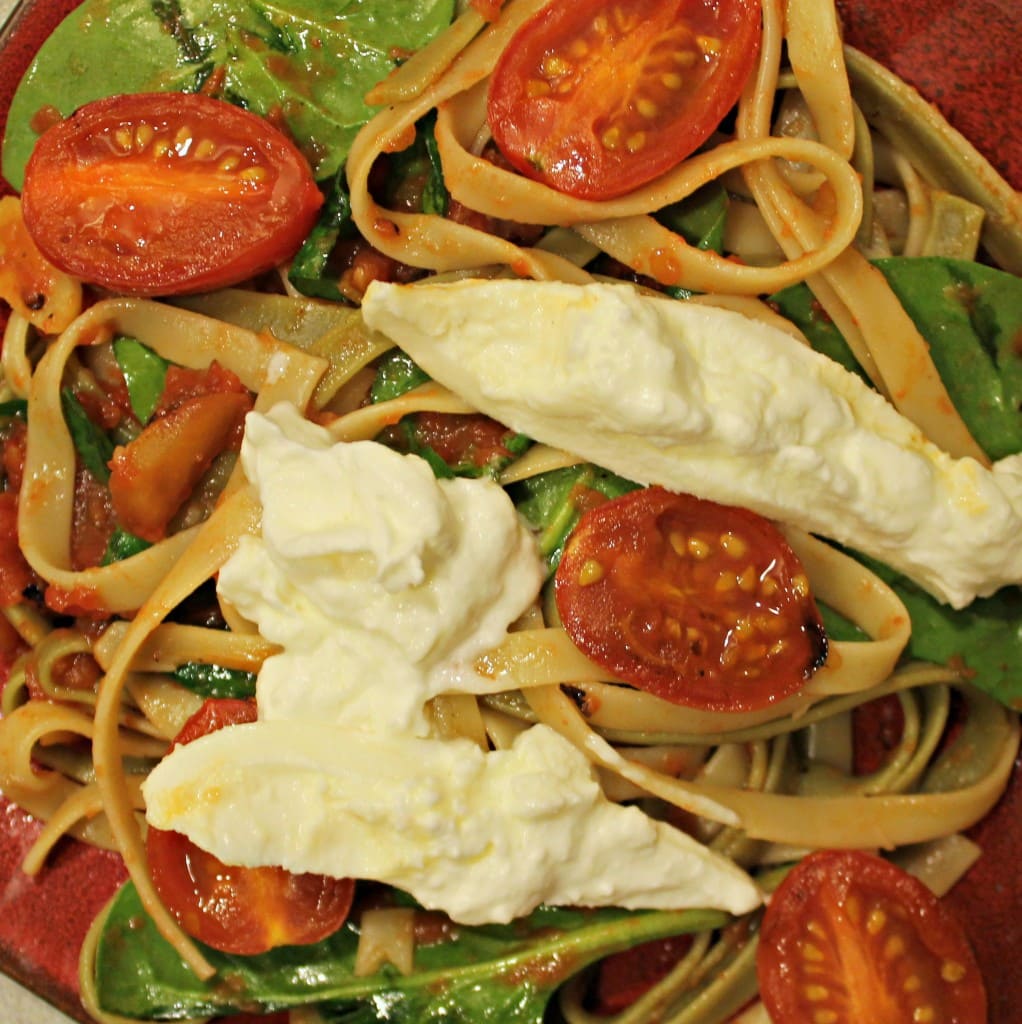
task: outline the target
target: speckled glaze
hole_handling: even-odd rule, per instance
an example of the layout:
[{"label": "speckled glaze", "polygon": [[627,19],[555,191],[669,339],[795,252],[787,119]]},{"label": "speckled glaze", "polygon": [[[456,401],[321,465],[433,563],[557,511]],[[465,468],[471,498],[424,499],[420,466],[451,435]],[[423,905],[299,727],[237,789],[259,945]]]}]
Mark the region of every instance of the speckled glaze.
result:
[{"label": "speckled glaze", "polygon": [[910,83],[939,108],[955,128],[972,141],[1016,188],[1022,188],[1022,2],[1013,0],[835,0],[843,21],[846,41],[868,53]]},{"label": "speckled glaze", "polygon": [[[1017,189],[1022,186],[1022,1],[1012,0],[837,0],[848,40],[894,70],[942,110],[955,126],[974,142]],[[38,824],[0,798],[0,968],[80,1021],[88,1021],[78,1000],[77,952],[92,918],[124,877],[124,867],[114,855],[66,842],[37,879],[30,879],[19,870],[21,859],[38,832]],[[965,925],[987,980],[991,1004],[990,1024],[1018,1024],[1022,995],[1022,873],[1017,869],[1022,846],[1022,765],[1018,764],[1009,791],[993,813],[972,832],[985,851],[979,862],[947,899]],[[75,4],[72,0],[25,0],[0,43],[0,130],[16,85],[41,42]]]}]

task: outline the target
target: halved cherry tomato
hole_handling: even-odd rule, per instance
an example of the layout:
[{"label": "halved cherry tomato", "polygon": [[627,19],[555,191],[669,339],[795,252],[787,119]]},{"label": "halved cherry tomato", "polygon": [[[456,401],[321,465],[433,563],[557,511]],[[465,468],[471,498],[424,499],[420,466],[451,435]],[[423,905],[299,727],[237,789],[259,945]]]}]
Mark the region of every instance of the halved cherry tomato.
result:
[{"label": "halved cherry tomato", "polygon": [[821,620],[799,560],[774,526],[755,513],[652,487],[605,502],[586,512],[568,539],[556,576],[556,603],[565,629],[582,652],[624,681],[674,703],[721,711],[760,708],[797,691],[824,661],[827,647]]},{"label": "halved cherry tomato", "polygon": [[500,150],[519,171],[566,194],[601,201],[631,191],[672,168],[707,139],[739,97],[758,54],[761,16],[759,0],[577,0],[550,4],[517,30],[494,69],[488,97],[488,122]]},{"label": "halved cherry tomato", "polygon": [[[251,955],[282,945],[301,945],[317,942],[339,929],[348,916],[354,892],[354,881],[313,874],[294,874],[278,867],[230,867],[179,833],[149,828],[146,843],[150,869],[158,894],[186,932],[208,945],[228,953]],[[184,744],[223,727],[256,720],[256,706],[248,700],[210,699],[186,722],[175,742]]]},{"label": "halved cherry tomato", "polygon": [[818,851],[795,866],[770,900],[763,922],[757,956],[757,969],[761,998],[774,1024],[800,1024],[825,1019],[836,1024],[903,1024],[919,1020],[937,1024],[983,1024],[987,1019],[987,996],[976,961],[957,921],[922,882],[880,857],[861,851]]},{"label": "halved cherry tomato", "polygon": [[314,223],[322,198],[305,158],[286,136],[259,116],[203,94],[151,93],[114,96],[89,103],[42,134],[27,165],[22,202],[26,224],[38,248],[56,267],[87,281],[130,294],[172,294],[207,290],[238,283],[285,260],[295,252]]}]

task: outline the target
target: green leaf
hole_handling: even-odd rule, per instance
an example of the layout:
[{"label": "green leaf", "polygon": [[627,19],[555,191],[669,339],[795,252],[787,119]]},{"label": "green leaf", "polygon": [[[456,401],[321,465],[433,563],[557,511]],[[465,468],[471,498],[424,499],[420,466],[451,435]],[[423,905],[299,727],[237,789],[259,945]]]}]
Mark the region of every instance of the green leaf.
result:
[{"label": "green leaf", "polygon": [[109,462],[113,456],[114,444],[107,434],[94,424],[71,389],[63,389],[61,395],[63,412],[77,453],[86,468],[99,483],[107,483],[110,477]]},{"label": "green leaf", "polygon": [[429,381],[429,377],[409,356],[395,348],[378,362],[376,377],[370,389],[370,398],[373,403],[392,400]]},{"label": "green leaf", "polygon": [[560,559],[566,540],[590,502],[586,494],[594,491],[606,498],[611,499],[636,489],[639,485],[591,464],[582,464],[541,474],[518,483],[509,490],[519,512],[537,533],[540,551],[547,562],[549,573],[554,572]]},{"label": "green leaf", "polygon": [[247,671],[232,669],[217,665],[193,662],[180,665],[172,674],[175,681],[205,698],[228,698],[241,699],[254,698],[256,691],[256,674]]},{"label": "green leaf", "polygon": [[716,181],[699,189],[691,195],[657,212],[655,216],[659,222],[681,236],[690,244],[702,250],[711,250],[723,255],[723,239],[729,203],[729,199],[725,188]]},{"label": "green leaf", "polygon": [[943,258],[909,259],[883,259],[877,264],[931,348],[933,360],[955,406],[982,448],[993,460],[1022,451],[1022,351],[1018,342],[1022,335],[1022,278],[977,263]]},{"label": "green leaf", "polygon": [[[671,230],[680,235],[691,245],[702,250],[711,250],[723,255],[724,232],[730,200],[724,187],[715,181],[699,189],[689,196],[656,212],[655,218]],[[680,300],[691,298],[696,292],[680,286],[672,286],[665,289],[666,294]]]},{"label": "green leaf", "polygon": [[827,356],[850,372],[857,374],[868,384],[870,383],[843,336],[806,284],[796,284],[770,297],[770,304],[783,316],[799,327],[815,350]]},{"label": "green leaf", "polygon": [[218,973],[208,982],[199,981],[155,929],[130,882],[120,890],[102,927],[95,960],[98,1002],[104,1011],[134,1018],[193,1018],[259,1008],[269,1011],[310,1004],[331,1003],[330,1018],[346,1022],[387,1020],[395,1024],[488,1024],[542,1024],[545,1007],[555,989],[568,977],[599,958],[654,938],[720,928],[731,919],[717,911],[628,912],[617,910],[567,910],[543,908],[507,926],[453,927],[449,939],[417,947],[414,973],[403,977],[388,966],[372,976],[359,977],[353,972],[358,936],[352,923],[315,945],[281,947],[253,957],[236,956],[201,947]]},{"label": "green leaf", "polygon": [[857,558],[891,586],[908,609],[912,628],[905,656],[939,664],[954,664],[965,670],[971,684],[1011,708],[1022,709],[1022,678],[1017,668],[1022,662],[1022,590],[1016,587],[1006,588],[991,597],[978,599],[963,610],[954,610],[942,604],[915,584],[888,567],[857,553]]},{"label": "green leaf", "polygon": [[435,135],[435,114],[424,120],[422,135],[429,162],[429,172],[423,194],[422,212],[442,217],[447,215],[450,199],[443,176],[442,163]]},{"label": "green leaf", "polygon": [[150,547],[151,543],[117,526],[109,541],[101,562],[105,566],[123,560],[141,552]]},{"label": "green leaf", "polygon": [[[937,258],[887,258],[876,263],[928,344],[935,364],[958,411],[981,447],[994,459],[1022,451],[1022,351],[1017,341],[1022,335],[1022,279],[974,262]],[[813,346],[853,371],[862,373],[844,340],[805,285],[796,285],[771,297],[777,309],[801,328]]]},{"label": "green leaf", "polygon": [[29,68],[12,101],[3,153],[4,174],[17,191],[22,187],[24,167],[37,137],[31,126],[38,110],[52,106],[65,116],[84,103],[108,95],[149,91],[195,91],[216,79],[221,96],[264,115],[282,110],[289,132],[304,151],[318,178],[330,178],[343,163],[354,136],[374,112],[361,97],[396,66],[399,54],[418,50],[451,22],[454,0],[289,0],[285,3],[256,0],[133,0],[86,0],[50,36]]},{"label": "green leaf", "polygon": [[140,424],[148,423],[164,390],[169,362],[134,338],[118,337],[113,342],[113,350],[125,380],[132,409]]},{"label": "green leaf", "polygon": [[350,301],[338,289],[338,274],[330,272],[330,259],[338,242],[356,235],[351,213],[350,197],[343,166],[334,175],[316,224],[294,258],[289,273],[289,281],[298,291],[307,296],[346,304]]},{"label": "green leaf", "polygon": [[5,419],[17,417],[23,420],[27,420],[28,410],[28,403],[26,399],[16,398],[0,402],[0,418]]}]

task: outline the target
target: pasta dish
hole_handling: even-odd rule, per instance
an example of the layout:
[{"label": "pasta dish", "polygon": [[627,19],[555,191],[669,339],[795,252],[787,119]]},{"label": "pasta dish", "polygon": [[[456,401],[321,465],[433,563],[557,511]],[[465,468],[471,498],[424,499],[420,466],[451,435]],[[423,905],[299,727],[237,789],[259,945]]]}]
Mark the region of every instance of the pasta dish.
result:
[{"label": "pasta dish", "polygon": [[[1019,528],[1022,524],[1022,205],[1014,189],[912,89],[842,41],[837,10],[820,0],[585,0],[569,5],[543,0],[421,0],[184,7],[86,0],[45,44],[12,103],[3,170],[17,194],[0,199],[0,294],[9,308],[1,358],[0,792],[45,824],[22,869],[35,874],[67,837],[120,853],[130,877],[95,923],[81,953],[82,1006],[99,1023],[256,1014],[276,1023],[461,1020],[768,1024],[988,1020],[988,988],[964,933],[940,899],[983,853],[963,834],[993,808],[1009,783],[1019,746]],[[126,32],[141,56],[130,72],[102,70]],[[90,73],[63,80],[69,50]]]}]

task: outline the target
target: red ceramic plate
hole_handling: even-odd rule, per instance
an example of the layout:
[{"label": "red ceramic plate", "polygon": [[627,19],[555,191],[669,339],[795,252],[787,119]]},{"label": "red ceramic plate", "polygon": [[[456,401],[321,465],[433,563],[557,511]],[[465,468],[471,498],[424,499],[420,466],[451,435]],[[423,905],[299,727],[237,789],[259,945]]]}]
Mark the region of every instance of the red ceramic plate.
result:
[{"label": "red ceramic plate", "polygon": [[[1016,188],[1022,188],[1022,10],[1016,0],[891,0],[838,0],[848,39],[898,73],[939,106],[955,127],[972,140]],[[77,998],[77,951],[93,917],[125,875],[117,857],[72,843],[64,845],[38,878],[30,879],[18,870],[21,859],[38,830],[38,824],[0,799],[0,968],[75,1018],[88,1022]],[[1022,880],[1016,868],[1022,844],[1022,767],[1017,767],[1012,787],[991,816],[972,831],[985,850],[979,863],[947,898],[967,928],[983,969],[991,997],[991,1024],[1018,1024],[1022,997]],[[0,131],[16,85],[39,45],[75,4],[74,0],[24,0],[0,42]]]}]

